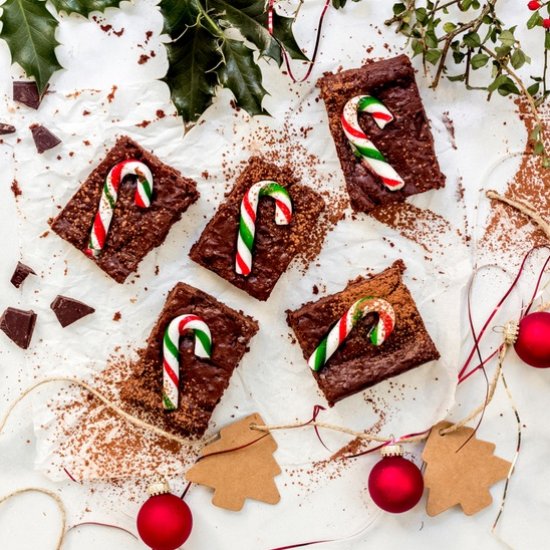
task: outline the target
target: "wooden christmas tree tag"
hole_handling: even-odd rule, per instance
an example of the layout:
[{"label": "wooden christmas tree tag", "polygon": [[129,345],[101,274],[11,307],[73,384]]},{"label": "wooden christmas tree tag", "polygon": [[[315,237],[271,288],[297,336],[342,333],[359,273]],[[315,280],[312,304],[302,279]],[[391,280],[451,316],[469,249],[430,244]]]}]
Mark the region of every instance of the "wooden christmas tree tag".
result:
[{"label": "wooden christmas tree tag", "polygon": [[[251,424],[263,425],[264,421],[259,414],[255,413],[220,430],[220,437],[201,451],[202,458],[186,473],[186,480],[213,488],[215,492],[212,501],[215,506],[234,511],[242,510],[245,499],[249,498],[271,504],[280,502],[280,495],[273,478],[281,473],[281,469],[273,457],[277,445],[271,434],[249,429]],[[241,449],[225,452],[248,444],[256,440],[256,442]]]},{"label": "wooden christmas tree tag", "polygon": [[493,455],[495,444],[479,440],[473,437],[461,448],[474,431],[472,428],[464,427],[445,435],[441,435],[440,431],[450,426],[450,422],[442,422],[432,428],[422,455],[423,460],[427,463],[424,475],[424,482],[429,491],[426,508],[428,515],[435,516],[459,503],[465,515],[473,515],[491,504],[492,498],[489,488],[495,483],[507,477],[512,463]]}]

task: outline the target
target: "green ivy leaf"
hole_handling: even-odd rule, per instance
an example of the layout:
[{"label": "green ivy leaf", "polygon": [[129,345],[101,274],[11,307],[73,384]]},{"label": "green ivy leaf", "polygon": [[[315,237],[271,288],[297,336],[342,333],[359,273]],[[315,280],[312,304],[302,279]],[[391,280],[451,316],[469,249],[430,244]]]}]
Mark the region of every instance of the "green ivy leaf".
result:
[{"label": "green ivy leaf", "polygon": [[224,63],[218,68],[217,72],[221,84],[232,91],[239,106],[244,108],[250,115],[269,114],[262,108],[262,101],[267,92],[262,85],[262,77],[260,69],[254,60],[253,51],[240,41],[226,38],[222,41],[221,46],[224,59]]},{"label": "green ivy leaf", "polygon": [[98,11],[102,12],[109,7],[118,7],[122,0],[50,0],[58,12],[64,11],[69,14],[76,13],[88,17],[89,14],[94,11]]},{"label": "green ivy leaf", "polygon": [[2,36],[8,44],[12,55],[13,61],[19,63],[28,75],[35,78],[39,92],[43,93],[52,74],[61,67],[55,55],[55,47],[59,44],[54,36],[57,25],[57,21],[46,8],[45,2],[41,0],[8,0],[2,5],[3,13],[0,20],[3,24],[2,31]]},{"label": "green ivy leaf", "polygon": [[171,91],[171,97],[178,111],[186,122],[195,122],[211,104],[215,93],[218,80],[215,70],[223,61],[220,49],[212,36],[202,27],[196,25],[187,29],[179,39],[166,45],[169,63],[169,68],[165,80]]},{"label": "green ivy leaf", "polygon": [[473,69],[475,70],[484,66],[488,63],[489,59],[489,56],[485,54],[478,53],[473,56],[472,57],[470,61]]}]

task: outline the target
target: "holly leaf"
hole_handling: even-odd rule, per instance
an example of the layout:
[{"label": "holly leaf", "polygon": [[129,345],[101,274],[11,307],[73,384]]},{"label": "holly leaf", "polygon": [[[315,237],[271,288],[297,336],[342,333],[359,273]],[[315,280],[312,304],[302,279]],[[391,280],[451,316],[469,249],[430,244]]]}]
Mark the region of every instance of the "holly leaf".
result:
[{"label": "holly leaf", "polygon": [[233,93],[238,105],[242,107],[251,115],[270,114],[262,108],[262,101],[267,92],[262,85],[262,77],[260,69],[254,60],[253,51],[242,42],[234,39],[225,38],[221,44],[224,62],[217,70],[220,82],[223,86],[229,88]]},{"label": "holly leaf", "polygon": [[282,62],[281,48],[270,34],[266,26],[253,17],[253,12],[237,8],[239,2],[234,2],[234,6],[223,0],[209,0],[209,6],[214,10],[217,19],[221,25],[228,28],[233,27],[238,28],[244,38],[250,41],[258,48],[260,55],[272,58],[279,64]]},{"label": "holly leaf", "polygon": [[91,12],[96,11],[102,12],[109,7],[119,7],[122,0],[50,0],[58,12],[64,11],[68,14],[76,13],[85,16],[83,17],[88,17]]},{"label": "holly leaf", "polygon": [[307,61],[307,57],[298,45],[292,32],[293,18],[281,16],[274,12],[273,17],[273,37],[268,30],[268,13],[265,8],[265,0],[234,0],[230,3],[226,0],[211,0],[208,4],[220,13],[220,18],[224,15],[230,25],[238,29],[244,37],[255,45],[262,55],[272,58],[281,66],[282,62],[281,43],[292,58]]},{"label": "holly leaf", "polygon": [[202,7],[199,0],[187,0],[183,2],[180,0],[162,0],[159,5],[162,14],[164,19],[164,27],[163,32],[168,34],[175,39],[189,27],[198,24],[202,10]]},{"label": "holly leaf", "polygon": [[0,19],[3,24],[2,31],[2,36],[8,44],[12,55],[13,61],[19,63],[28,75],[35,78],[40,95],[44,92],[48,82],[53,73],[61,68],[55,54],[55,47],[59,44],[54,36],[57,26],[57,21],[47,9],[44,0],[8,0],[2,5],[3,13]]},{"label": "holly leaf", "polygon": [[221,51],[212,36],[202,27],[196,25],[187,28],[181,37],[166,46],[169,60],[169,69],[165,80],[170,88],[172,99],[178,110],[186,122],[196,121],[203,112],[211,105],[218,79],[214,69],[223,62]]}]

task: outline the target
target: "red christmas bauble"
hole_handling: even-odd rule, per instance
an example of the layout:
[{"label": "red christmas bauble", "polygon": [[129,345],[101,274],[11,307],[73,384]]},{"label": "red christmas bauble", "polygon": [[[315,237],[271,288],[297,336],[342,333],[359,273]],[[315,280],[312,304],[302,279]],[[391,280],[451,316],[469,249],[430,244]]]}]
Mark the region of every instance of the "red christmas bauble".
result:
[{"label": "red christmas bauble", "polygon": [[142,505],[137,517],[137,529],[144,543],[154,550],[176,550],[181,547],[188,538],[191,532],[193,523],[191,511],[187,504],[181,498],[169,493],[152,496]]},{"label": "red christmas bauble", "polygon": [[423,478],[420,470],[415,464],[401,456],[386,456],[375,465],[369,474],[368,485],[369,493],[376,505],[386,512],[395,513],[403,513],[414,507],[422,497],[424,486]]},{"label": "red christmas bauble", "polygon": [[538,368],[550,368],[550,312],[536,312],[526,316],[520,321],[517,340],[514,345],[517,354],[524,362],[531,366]]}]

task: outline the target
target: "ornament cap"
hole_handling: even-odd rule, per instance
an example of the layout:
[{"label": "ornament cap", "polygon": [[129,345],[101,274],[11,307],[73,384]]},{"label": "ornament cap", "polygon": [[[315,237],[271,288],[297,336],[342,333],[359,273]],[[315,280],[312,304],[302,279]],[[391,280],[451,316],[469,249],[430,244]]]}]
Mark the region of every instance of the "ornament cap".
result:
[{"label": "ornament cap", "polygon": [[150,496],[158,496],[158,495],[170,493],[170,488],[168,484],[165,480],[157,480],[149,485],[148,492]]},{"label": "ornament cap", "polygon": [[504,327],[504,339],[506,344],[510,345],[514,345],[518,339],[519,333],[519,324],[513,320],[506,323]]},{"label": "ornament cap", "polygon": [[402,456],[403,454],[403,449],[401,445],[395,444],[392,444],[382,447],[381,451],[381,455],[384,457]]}]

